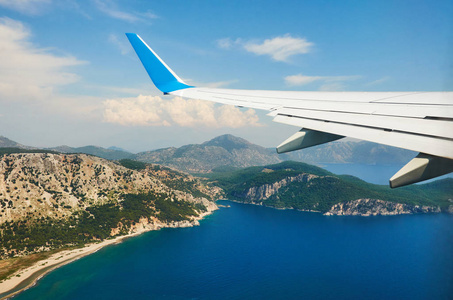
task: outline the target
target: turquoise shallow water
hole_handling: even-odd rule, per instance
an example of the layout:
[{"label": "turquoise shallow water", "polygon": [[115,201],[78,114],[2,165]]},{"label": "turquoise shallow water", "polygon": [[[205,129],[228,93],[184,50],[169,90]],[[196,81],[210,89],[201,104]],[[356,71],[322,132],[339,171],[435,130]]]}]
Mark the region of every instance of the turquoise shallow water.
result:
[{"label": "turquoise shallow water", "polygon": [[318,214],[286,210],[286,211],[222,201],[232,207],[221,209],[203,221],[200,227],[177,229],[168,229],[149,233],[127,240],[121,244],[107,247],[96,253],[53,271],[38,282],[36,286],[22,293],[13,299],[289,299],[360,299],[453,299],[453,216],[444,214],[382,217],[329,217]]}]

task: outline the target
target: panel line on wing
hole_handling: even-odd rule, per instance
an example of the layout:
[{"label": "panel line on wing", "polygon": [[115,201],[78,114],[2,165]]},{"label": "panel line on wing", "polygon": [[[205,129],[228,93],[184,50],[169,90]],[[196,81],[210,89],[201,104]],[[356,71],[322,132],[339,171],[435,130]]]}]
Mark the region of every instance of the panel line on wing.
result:
[{"label": "panel line on wing", "polygon": [[312,120],[322,122],[326,122],[351,126],[354,126],[366,128],[378,130],[382,130],[388,132],[397,132],[401,133],[428,137],[445,140],[452,141],[453,141],[453,138],[451,138],[440,136],[433,135],[422,133],[406,131],[390,128],[392,127],[381,127],[369,125],[353,123],[345,122],[330,120],[313,118],[300,116],[296,115],[286,114],[280,114],[280,113],[277,115],[287,117],[304,119],[308,120]]},{"label": "panel line on wing", "polygon": [[273,120],[277,122],[300,127],[315,130],[341,135],[345,135],[350,137],[367,140],[373,142],[409,149],[414,151],[428,153],[437,156],[453,159],[453,141],[448,139],[442,139],[435,137],[425,136],[395,131],[385,131],[380,128],[379,129],[333,122],[326,122],[318,120],[313,120],[301,118],[278,115]]}]

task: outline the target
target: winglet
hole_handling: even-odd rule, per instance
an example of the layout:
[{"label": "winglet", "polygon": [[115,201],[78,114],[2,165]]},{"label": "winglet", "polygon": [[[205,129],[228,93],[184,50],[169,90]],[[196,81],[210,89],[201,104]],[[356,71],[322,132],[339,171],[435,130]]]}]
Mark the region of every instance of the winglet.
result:
[{"label": "winglet", "polygon": [[188,85],[175,74],[165,63],[137,34],[133,33],[125,33],[138,56],[146,70],[151,79],[157,88],[165,94],[178,90],[193,87]]}]

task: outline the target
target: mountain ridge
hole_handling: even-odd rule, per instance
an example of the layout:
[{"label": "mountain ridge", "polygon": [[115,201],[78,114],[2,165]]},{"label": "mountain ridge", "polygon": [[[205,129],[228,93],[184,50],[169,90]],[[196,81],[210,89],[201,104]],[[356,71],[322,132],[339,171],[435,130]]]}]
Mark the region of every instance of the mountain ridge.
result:
[{"label": "mountain ridge", "polygon": [[[93,155],[111,160],[132,159],[150,163],[158,163],[190,173],[208,173],[214,169],[227,166],[239,168],[257,165],[265,165],[290,160],[305,162],[313,164],[334,163],[382,164],[406,163],[415,156],[415,152],[403,149],[362,141],[357,142],[345,141],[336,141],[293,152],[278,155],[274,148],[266,148],[252,143],[242,138],[229,134],[225,134],[199,144],[191,144],[178,147],[169,147],[140,152],[135,154],[114,146],[108,148],[92,145],[80,147],[71,147],[66,145],[43,148],[49,150],[65,153],[83,153]],[[12,147],[24,149],[40,149],[35,147],[27,146],[17,143],[5,137],[0,137],[0,147]]]}]

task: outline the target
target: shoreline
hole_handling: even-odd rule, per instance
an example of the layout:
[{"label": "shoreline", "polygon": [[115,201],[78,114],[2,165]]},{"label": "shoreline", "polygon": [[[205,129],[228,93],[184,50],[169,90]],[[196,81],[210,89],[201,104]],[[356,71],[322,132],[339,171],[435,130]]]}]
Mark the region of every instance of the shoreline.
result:
[{"label": "shoreline", "polygon": [[[385,213],[363,213],[341,214],[337,214],[330,211],[324,212],[315,210],[311,210],[297,209],[289,207],[277,207],[260,204],[253,202],[243,202],[236,200],[223,199],[220,201],[229,201],[241,204],[258,206],[265,207],[278,210],[293,210],[303,212],[318,213],[324,216],[329,217],[335,216],[342,217],[367,217],[390,216],[410,215],[423,214],[443,214],[441,213],[453,214],[447,211],[442,211],[439,207],[439,211],[414,212],[407,212]],[[406,205],[404,204],[398,203],[394,203],[401,205]],[[384,202],[389,202],[388,200]],[[378,200],[381,201],[383,200]]]},{"label": "shoreline", "polygon": [[98,243],[89,244],[83,247],[69,250],[63,250],[55,253],[45,259],[38,261],[32,265],[16,272],[0,283],[0,300],[8,299],[35,285],[39,280],[52,271],[58,268],[75,261],[88,255],[92,254],[109,245],[119,244],[124,240],[150,231],[159,230],[163,228],[181,228],[198,226],[200,220],[209,215],[216,209],[209,211],[201,214],[190,221],[186,221],[155,224],[142,224],[138,230],[129,234],[102,241]]}]

